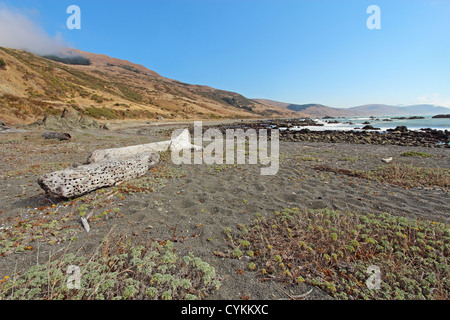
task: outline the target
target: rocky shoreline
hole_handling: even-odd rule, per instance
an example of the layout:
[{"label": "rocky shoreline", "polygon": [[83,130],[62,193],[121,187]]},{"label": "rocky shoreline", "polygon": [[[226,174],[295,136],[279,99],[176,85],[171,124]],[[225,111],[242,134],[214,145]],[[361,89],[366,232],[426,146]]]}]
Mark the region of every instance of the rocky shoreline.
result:
[{"label": "rocky shoreline", "polygon": [[402,146],[416,146],[436,148],[450,148],[450,137],[448,131],[444,131],[428,129],[423,131],[413,131],[409,130],[403,131],[380,132],[372,131],[312,131],[307,129],[303,129],[298,131],[292,131],[288,130],[279,132],[281,141],[301,142],[299,141],[318,142],[340,143],[363,144],[397,145]]},{"label": "rocky shoreline", "polygon": [[357,130],[347,131],[329,130],[317,131],[306,128],[300,130],[295,127],[310,126],[324,126],[309,119],[295,119],[293,120],[279,120],[248,122],[242,122],[234,124],[209,126],[204,126],[203,130],[214,127],[225,133],[227,129],[275,129],[280,128],[280,140],[290,142],[314,142],[337,143],[364,144],[390,145],[428,147],[433,148],[450,148],[450,134],[446,129],[445,131],[426,128],[419,131],[410,130],[404,126],[399,126],[394,129],[389,129],[385,132],[372,130]]}]

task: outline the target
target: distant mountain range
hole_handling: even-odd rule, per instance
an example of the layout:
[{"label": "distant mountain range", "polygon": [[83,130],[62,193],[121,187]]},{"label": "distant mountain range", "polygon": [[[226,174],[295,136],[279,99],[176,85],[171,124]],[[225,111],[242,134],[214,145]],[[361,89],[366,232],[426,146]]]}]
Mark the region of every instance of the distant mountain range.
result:
[{"label": "distant mountain range", "polygon": [[287,103],[264,99],[256,99],[254,100],[269,106],[284,107],[290,110],[296,111],[300,113],[304,116],[315,117],[337,117],[360,116],[418,116],[444,114],[450,114],[450,108],[449,108],[427,104],[404,106],[396,106],[380,104],[370,104],[348,108],[334,108],[319,104],[302,104],[300,105]]}]

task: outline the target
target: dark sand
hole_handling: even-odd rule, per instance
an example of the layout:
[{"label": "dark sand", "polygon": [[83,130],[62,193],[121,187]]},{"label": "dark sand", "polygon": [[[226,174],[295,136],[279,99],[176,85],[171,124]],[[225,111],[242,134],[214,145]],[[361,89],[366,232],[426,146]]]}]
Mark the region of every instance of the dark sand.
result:
[{"label": "dark sand", "polygon": [[[299,295],[311,289],[306,285],[294,286],[272,281],[261,282],[256,274],[248,270],[246,261],[216,256],[214,252],[227,253],[231,248],[225,240],[224,228],[235,230],[238,224],[247,224],[259,213],[264,216],[272,215],[274,211],[289,207],[310,208],[325,208],[358,212],[388,212],[394,215],[425,218],[450,223],[449,196],[445,191],[426,188],[406,188],[328,172],[320,172],[313,169],[318,163],[340,168],[370,170],[383,165],[382,158],[393,157],[396,163],[412,163],[418,166],[450,168],[449,149],[376,145],[291,142],[280,142],[280,167],[278,173],[272,176],[260,176],[260,165],[185,165],[177,166],[166,160],[159,164],[176,173],[183,169],[183,174],[160,183],[153,193],[127,193],[124,198],[112,197],[105,200],[98,212],[119,207],[121,215],[109,214],[104,218],[92,222],[90,234],[84,231],[76,214],[70,215],[71,235],[78,238],[70,244],[74,249],[83,246],[83,254],[92,253],[100,244],[101,239],[115,226],[114,231],[133,237],[177,240],[176,247],[179,253],[192,251],[195,255],[214,266],[219,276],[223,279],[221,288],[207,299],[239,299],[247,296],[251,299],[288,299],[290,295]],[[0,135],[1,160],[0,167],[0,228],[5,228],[14,224],[13,218],[28,219],[42,218],[42,210],[37,208],[51,205],[35,181],[40,174],[64,168],[75,162],[83,163],[93,150],[165,140],[170,138],[160,134],[161,126],[147,126],[143,128],[127,128],[122,130],[87,132],[70,132],[73,138],[69,141],[46,140],[40,137],[42,131],[5,134]],[[43,241],[28,243],[34,249],[0,256],[0,278],[17,270],[24,270],[36,263],[36,256],[45,261],[49,253],[56,255],[67,247],[70,241],[56,242],[52,245]],[[60,201],[50,210],[56,213],[48,219],[57,219],[67,213],[74,212],[81,202],[71,207],[68,201]],[[426,152],[434,156],[430,158],[410,157],[401,157],[400,153],[411,150]],[[314,287],[308,299],[328,299],[327,295]],[[100,196],[96,193],[84,196],[88,201]],[[171,129],[177,126],[172,125],[163,128]],[[236,270],[246,270],[242,275]],[[151,177],[152,170],[145,177]]]}]

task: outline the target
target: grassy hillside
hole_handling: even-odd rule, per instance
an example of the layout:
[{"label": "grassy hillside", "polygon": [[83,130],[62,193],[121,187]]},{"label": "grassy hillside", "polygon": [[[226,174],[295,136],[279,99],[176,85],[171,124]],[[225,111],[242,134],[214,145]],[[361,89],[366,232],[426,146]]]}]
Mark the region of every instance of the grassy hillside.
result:
[{"label": "grassy hillside", "polygon": [[83,57],[74,59],[68,58],[40,57],[25,51],[4,48],[0,48],[0,118],[13,123],[29,123],[47,114],[59,114],[64,106],[69,105],[84,114],[100,119],[153,119],[159,116],[169,119],[200,119],[233,118],[276,117],[293,115],[291,111],[274,106],[270,106],[248,99],[240,94],[197,85],[192,85],[166,78],[142,66],[130,62],[92,53],[75,51]]}]

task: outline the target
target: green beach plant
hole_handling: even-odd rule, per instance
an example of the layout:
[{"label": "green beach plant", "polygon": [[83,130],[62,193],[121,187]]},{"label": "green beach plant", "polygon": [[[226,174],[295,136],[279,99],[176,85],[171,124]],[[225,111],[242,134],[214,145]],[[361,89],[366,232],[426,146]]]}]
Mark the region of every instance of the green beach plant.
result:
[{"label": "green beach plant", "polygon": [[412,151],[402,152],[401,156],[406,157],[421,157],[426,158],[431,157],[433,156],[429,154],[424,152]]},{"label": "green beach plant", "polygon": [[318,165],[313,168],[320,172],[331,172],[359,178],[402,186],[410,188],[413,187],[433,187],[443,189],[444,191],[448,190],[450,183],[450,170],[445,168],[432,168],[418,167],[411,164],[388,164],[373,170],[366,171],[362,170],[354,170],[337,168],[326,165]]},{"label": "green beach plant", "polygon": [[[296,284],[306,283],[320,288],[337,299],[450,299],[450,244],[450,227],[440,222],[424,220],[416,220],[391,215],[387,213],[377,215],[372,213],[359,214],[325,209],[300,211],[298,208],[284,209],[265,219],[255,219],[246,228],[250,231],[246,234],[228,231],[230,244],[235,247],[234,252],[241,252],[235,258],[241,259],[244,255],[240,249],[250,250],[254,255],[245,257],[251,264],[250,270],[255,271],[262,276],[262,280],[273,280]],[[367,285],[370,276],[367,272],[368,268],[374,265],[380,268],[381,285],[376,291]]]},{"label": "green beach plant", "polygon": [[[78,256],[72,253],[66,253],[61,257],[52,259],[44,264],[36,264],[23,273],[4,277],[0,284],[0,300],[14,299],[79,300],[138,300],[157,299],[161,300],[184,299],[202,299],[219,288],[221,283],[214,268],[191,253],[182,257],[177,255],[172,242],[168,241],[159,241],[143,242],[127,240],[125,236],[119,235],[113,235],[105,238],[100,246],[92,256]],[[78,287],[73,282],[73,274],[68,272],[70,265],[80,269]]]}]

